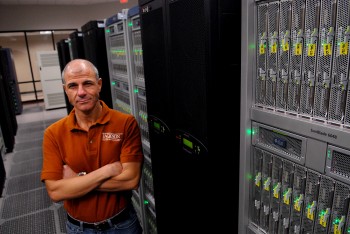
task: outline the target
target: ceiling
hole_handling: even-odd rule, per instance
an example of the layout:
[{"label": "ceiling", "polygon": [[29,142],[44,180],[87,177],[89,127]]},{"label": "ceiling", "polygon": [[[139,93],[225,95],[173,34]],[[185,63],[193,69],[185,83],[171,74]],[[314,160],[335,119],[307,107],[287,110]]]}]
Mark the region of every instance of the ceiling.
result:
[{"label": "ceiling", "polygon": [[119,0],[0,0],[0,5],[85,5],[94,4],[105,3],[114,2],[119,3],[128,1]]}]

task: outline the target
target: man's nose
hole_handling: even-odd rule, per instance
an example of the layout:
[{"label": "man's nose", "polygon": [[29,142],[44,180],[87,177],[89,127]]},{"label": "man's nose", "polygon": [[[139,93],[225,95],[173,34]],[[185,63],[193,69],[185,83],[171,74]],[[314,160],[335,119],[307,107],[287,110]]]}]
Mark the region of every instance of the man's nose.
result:
[{"label": "man's nose", "polygon": [[87,94],[86,93],[86,91],[83,85],[79,85],[78,88],[78,90],[77,91],[79,96]]}]

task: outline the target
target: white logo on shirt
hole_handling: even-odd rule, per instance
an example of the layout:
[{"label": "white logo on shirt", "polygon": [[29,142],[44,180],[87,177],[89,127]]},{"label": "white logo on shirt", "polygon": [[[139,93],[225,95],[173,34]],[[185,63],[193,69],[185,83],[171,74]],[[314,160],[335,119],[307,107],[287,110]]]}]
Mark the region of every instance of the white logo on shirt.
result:
[{"label": "white logo on shirt", "polygon": [[118,141],[122,140],[122,137],[123,133],[102,133],[102,141]]}]

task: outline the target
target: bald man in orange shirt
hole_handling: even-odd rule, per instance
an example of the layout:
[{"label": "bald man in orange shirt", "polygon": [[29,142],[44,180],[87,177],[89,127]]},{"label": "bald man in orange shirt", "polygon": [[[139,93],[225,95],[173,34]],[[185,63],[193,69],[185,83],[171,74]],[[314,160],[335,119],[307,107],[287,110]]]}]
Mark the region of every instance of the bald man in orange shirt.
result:
[{"label": "bald man in orange shirt", "polygon": [[89,61],[81,59],[75,59],[68,63],[62,73],[64,90],[70,102],[74,107],[69,115],[54,123],[45,130],[43,142],[43,163],[41,179],[45,184],[49,197],[55,202],[64,201],[64,207],[67,212],[67,233],[99,233],[142,234],[142,228],[131,202],[132,190],[137,189],[139,185],[142,171],[143,156],[140,130],[137,122],[133,115],[126,114],[110,108],[98,97],[102,86],[102,81],[95,66]]}]

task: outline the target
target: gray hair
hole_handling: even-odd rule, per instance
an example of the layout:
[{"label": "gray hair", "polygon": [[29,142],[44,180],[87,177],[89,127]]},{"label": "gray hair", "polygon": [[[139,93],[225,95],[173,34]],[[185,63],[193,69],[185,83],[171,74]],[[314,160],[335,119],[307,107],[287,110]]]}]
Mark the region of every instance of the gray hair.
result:
[{"label": "gray hair", "polygon": [[[93,70],[95,74],[96,80],[99,80],[100,76],[99,78],[99,74],[98,70],[94,64],[87,60],[82,59],[78,59],[83,61],[90,65]],[[73,60],[71,60],[71,61],[67,63],[63,70],[62,69],[61,77],[63,84],[65,84],[65,80],[64,78],[65,72],[68,66]]]}]

